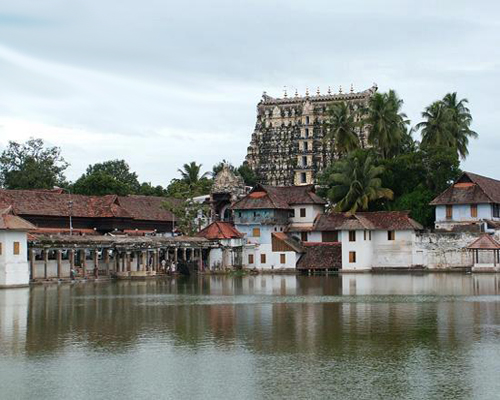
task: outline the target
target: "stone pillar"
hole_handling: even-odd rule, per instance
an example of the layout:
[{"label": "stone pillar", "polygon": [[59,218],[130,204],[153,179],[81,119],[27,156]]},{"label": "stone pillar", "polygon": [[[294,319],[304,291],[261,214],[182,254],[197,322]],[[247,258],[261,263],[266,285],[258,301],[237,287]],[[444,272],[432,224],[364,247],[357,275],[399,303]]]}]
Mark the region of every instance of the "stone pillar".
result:
[{"label": "stone pillar", "polygon": [[94,266],[93,271],[95,279],[96,278],[98,278],[99,274],[99,256],[98,251],[96,248],[93,252],[93,262]]},{"label": "stone pillar", "polygon": [[201,248],[197,251],[199,251],[198,268],[198,269],[200,272],[203,271],[203,267],[202,254],[202,250]]},{"label": "stone pillar", "polygon": [[109,249],[105,249],[104,251],[105,251],[104,255],[104,259],[106,266],[106,275],[109,276],[110,274],[110,258]]},{"label": "stone pillar", "polygon": [[160,261],[160,251],[159,249],[155,249],[154,252],[154,256],[153,269],[156,273],[157,272],[159,271]]},{"label": "stone pillar", "polygon": [[60,279],[62,278],[62,251],[58,249],[59,250],[56,250],[57,268],[57,278]]},{"label": "stone pillar", "polygon": [[75,250],[70,250],[69,252],[69,256],[70,272],[70,277],[71,275],[71,270],[74,269],[75,263]]},{"label": "stone pillar", "polygon": [[143,258],[143,252],[141,251],[137,251],[134,253],[136,257],[136,271],[138,271],[142,270]]},{"label": "stone pillar", "polygon": [[176,248],[174,248],[174,262],[177,267],[178,257],[178,249]]},{"label": "stone pillar", "polygon": [[147,250],[141,252],[141,257],[142,261],[141,270],[144,271],[148,270],[149,262],[149,253]]},{"label": "stone pillar", "polygon": [[48,279],[48,250],[46,249],[43,250],[44,269],[44,279]]},{"label": "stone pillar", "polygon": [[33,280],[36,278],[35,261],[35,251],[34,249],[30,249],[29,252],[30,271],[30,279]]},{"label": "stone pillar", "polygon": [[185,248],[183,248],[183,260],[186,261],[187,261],[187,249]]},{"label": "stone pillar", "polygon": [[130,272],[131,270],[131,262],[130,253],[128,250],[126,253],[126,271]]},{"label": "stone pillar", "polygon": [[87,273],[86,266],[87,268],[86,259],[86,254],[85,250],[80,250],[80,259],[82,271],[83,277],[85,278],[87,277]]}]

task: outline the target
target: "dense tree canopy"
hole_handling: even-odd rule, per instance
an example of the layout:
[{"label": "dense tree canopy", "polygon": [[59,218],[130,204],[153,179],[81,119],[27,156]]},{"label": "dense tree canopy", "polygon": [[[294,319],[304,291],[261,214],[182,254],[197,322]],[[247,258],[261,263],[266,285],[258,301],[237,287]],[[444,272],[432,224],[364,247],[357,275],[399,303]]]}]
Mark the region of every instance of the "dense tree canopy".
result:
[{"label": "dense tree canopy", "polygon": [[379,151],[382,157],[385,158],[392,156],[400,152],[403,139],[407,132],[406,125],[410,124],[406,115],[401,110],[403,102],[393,89],[386,93],[375,93],[370,99],[363,123],[368,127],[368,143]]},{"label": "dense tree canopy", "polygon": [[383,166],[375,166],[372,151],[359,150],[349,154],[345,159],[335,162],[325,173],[323,181],[328,187],[327,195],[329,199],[334,205],[335,211],[345,211],[353,213],[359,210],[363,211],[368,210],[371,202],[380,199],[393,199],[393,193],[390,189],[382,187],[382,181],[380,177],[384,170]]},{"label": "dense tree canopy", "polygon": [[18,143],[10,141],[7,147],[2,153],[0,157],[0,178],[3,187],[7,189],[51,189],[55,186],[66,186],[64,172],[69,165],[61,155],[61,151],[59,147],[45,147],[43,140],[33,138],[23,143]]},{"label": "dense tree canopy", "polygon": [[449,93],[441,100],[434,102],[422,112],[423,121],[416,125],[417,129],[421,129],[422,143],[422,147],[444,146],[453,148],[463,160],[467,157],[469,153],[468,149],[469,139],[478,137],[478,134],[471,129],[472,117],[470,111],[467,107],[468,100],[464,99],[458,100],[456,91],[453,93]]},{"label": "dense tree canopy", "polygon": [[86,171],[73,185],[73,192],[78,194],[91,195],[97,195],[116,194],[120,195],[139,194],[141,187],[136,173],[131,171],[129,166],[125,160],[111,160],[88,166]]},{"label": "dense tree canopy", "polygon": [[356,117],[354,113],[346,102],[342,102],[332,106],[329,110],[329,116],[326,124],[328,132],[325,137],[325,141],[332,141],[334,149],[338,155],[344,155],[360,147],[360,143],[358,133],[359,125],[356,121]]}]

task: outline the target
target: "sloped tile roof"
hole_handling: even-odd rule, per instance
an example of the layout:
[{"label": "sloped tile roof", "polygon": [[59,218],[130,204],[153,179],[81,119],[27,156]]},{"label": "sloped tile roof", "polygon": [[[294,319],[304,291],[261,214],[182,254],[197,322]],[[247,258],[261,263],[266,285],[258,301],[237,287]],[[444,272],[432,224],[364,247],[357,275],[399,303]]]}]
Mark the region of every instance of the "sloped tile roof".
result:
[{"label": "sloped tile roof", "polygon": [[277,240],[282,242],[285,246],[286,247],[288,247],[290,251],[294,251],[298,253],[303,253],[304,249],[303,244],[302,244],[296,240],[295,240],[287,235],[286,233],[282,232],[272,232],[272,236]]},{"label": "sloped tile roof", "polygon": [[166,209],[163,206],[166,201],[181,201],[174,199],[168,199],[164,197],[150,196],[131,195],[127,196],[118,196],[118,204],[133,218],[137,220],[158,221],[172,221],[173,217],[171,213]]},{"label": "sloped tile roof", "polygon": [[323,205],[327,202],[315,193],[313,185],[299,186],[286,186],[281,187],[275,186],[257,185],[248,195],[233,205],[232,208],[237,210],[246,209],[291,209],[292,206],[298,204],[314,204]]},{"label": "sloped tile roof", "polygon": [[382,211],[378,212],[359,212],[353,215],[345,213],[337,213],[323,214],[318,216],[315,222],[314,231],[356,230],[419,230],[424,229],[420,224],[409,217],[409,212],[405,211]]},{"label": "sloped tile roof", "polygon": [[491,235],[487,234],[483,234],[477,239],[466,247],[469,249],[476,249],[483,250],[492,249],[490,250],[500,249],[500,245]]},{"label": "sloped tile roof", "polygon": [[500,203],[500,181],[490,178],[468,172],[464,172],[456,182],[433,200],[431,201],[430,205],[461,204]]},{"label": "sloped tile roof", "polygon": [[89,196],[64,193],[59,190],[0,190],[0,208],[12,207],[14,212],[19,215],[67,217],[71,216],[85,218],[129,218],[138,220],[161,221],[172,221],[172,214],[161,206],[167,199],[162,197],[148,196],[118,196],[114,195],[98,196]]},{"label": "sloped tile roof", "polygon": [[24,219],[16,215],[11,206],[7,207],[7,208],[0,210],[0,230],[26,231],[29,231],[35,229],[37,227]]},{"label": "sloped tile roof", "polygon": [[196,236],[205,238],[210,240],[221,239],[225,239],[242,238],[243,236],[232,224],[228,222],[217,221],[212,223],[198,233]]},{"label": "sloped tile roof", "polygon": [[340,269],[342,266],[342,252],[341,243],[336,242],[332,243],[304,243],[306,253],[302,255],[297,263],[296,270],[302,270],[315,269],[319,270],[330,269]]}]

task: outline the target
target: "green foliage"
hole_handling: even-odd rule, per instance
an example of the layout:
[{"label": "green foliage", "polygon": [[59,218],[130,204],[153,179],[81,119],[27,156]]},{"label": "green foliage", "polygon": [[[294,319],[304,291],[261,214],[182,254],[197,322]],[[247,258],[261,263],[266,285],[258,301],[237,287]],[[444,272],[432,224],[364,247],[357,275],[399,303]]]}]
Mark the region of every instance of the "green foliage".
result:
[{"label": "green foliage", "polygon": [[197,233],[200,229],[198,222],[198,216],[201,214],[206,216],[210,210],[206,204],[193,201],[192,199],[182,200],[169,199],[163,203],[163,207],[175,215],[176,220],[175,221],[177,229],[181,231],[182,234],[191,236]]},{"label": "green foliage", "polygon": [[402,113],[401,110],[403,104],[403,100],[399,99],[395,91],[391,90],[387,93],[376,93],[370,98],[363,122],[368,126],[368,143],[378,149],[383,158],[387,158],[395,155],[401,152],[403,137],[408,142],[408,133],[406,127],[409,123],[406,114]]},{"label": "green foliage", "polygon": [[123,195],[136,194],[140,192],[141,185],[139,183],[136,173],[130,171],[129,165],[123,160],[112,160],[88,166],[86,172],[73,185],[73,192],[78,194],[91,195],[103,195],[112,194]]},{"label": "green foliage", "polygon": [[478,134],[471,129],[472,117],[470,111],[466,106],[469,100],[465,99],[458,100],[456,92],[445,95],[443,99],[435,102],[426,108],[422,114],[423,119],[425,120],[416,125],[417,129],[421,129],[422,139],[422,148],[429,148],[436,146],[450,147],[454,149],[462,159],[465,159],[469,153],[468,149],[469,139],[478,137]]},{"label": "green foliage", "polygon": [[253,187],[259,183],[259,178],[255,173],[248,165],[245,161],[237,170],[240,176],[242,176],[244,181],[247,186],[251,186]]},{"label": "green foliage", "polygon": [[188,164],[184,164],[182,169],[178,169],[178,171],[181,175],[181,180],[190,186],[196,186],[200,180],[205,179],[208,175],[207,171],[201,175],[201,170],[202,164],[197,164],[194,160]]},{"label": "green foliage", "polygon": [[413,219],[417,221],[425,227],[431,227],[434,222],[434,208],[428,204],[436,197],[436,194],[424,186],[420,185],[414,189],[416,190],[404,194],[397,198],[393,205],[391,207],[392,210],[409,210]]},{"label": "green foliage", "polygon": [[236,174],[238,174],[238,172],[236,168],[230,163],[224,159],[222,161],[216,164],[212,167],[212,171],[211,174],[212,178],[216,178],[214,177],[223,169],[224,165],[227,165],[230,171]]},{"label": "green foliage", "polygon": [[209,194],[212,186],[213,181],[206,178],[201,178],[196,185],[190,185],[184,181],[179,179],[173,179],[170,183],[166,189],[166,196],[175,198],[180,199],[184,199]]},{"label": "green foliage", "polygon": [[344,155],[360,147],[359,137],[357,133],[359,126],[356,122],[356,117],[346,102],[342,102],[335,104],[329,108],[328,113],[329,115],[326,124],[328,133],[325,136],[325,140],[333,141],[336,150],[339,155]]},{"label": "green foliage", "polygon": [[151,185],[151,183],[143,182],[139,188],[137,194],[147,196],[153,196],[164,197],[167,195],[167,191],[164,187],[160,185],[154,186]]},{"label": "green foliage", "polygon": [[334,209],[340,211],[354,213],[358,210],[368,210],[371,202],[380,199],[393,199],[393,192],[389,189],[382,187],[382,181],[380,177],[384,170],[383,166],[375,166],[372,151],[366,151],[360,150],[349,154],[344,160],[334,162],[323,178],[322,178],[329,188],[327,194],[330,201],[335,204]]},{"label": "green foliage", "polygon": [[24,143],[20,143],[9,141],[7,149],[3,151],[0,157],[0,178],[3,187],[7,189],[51,189],[55,186],[66,186],[64,172],[69,165],[61,155],[61,151],[59,147],[44,147],[44,143],[42,139],[34,139],[32,138]]}]

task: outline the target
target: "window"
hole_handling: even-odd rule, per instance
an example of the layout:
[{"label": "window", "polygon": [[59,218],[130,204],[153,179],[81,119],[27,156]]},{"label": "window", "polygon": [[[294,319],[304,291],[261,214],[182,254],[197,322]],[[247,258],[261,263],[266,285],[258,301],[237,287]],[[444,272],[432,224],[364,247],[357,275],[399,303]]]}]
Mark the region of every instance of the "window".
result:
[{"label": "window", "polygon": [[500,205],[498,204],[494,204],[492,205],[493,211],[492,213],[494,218],[500,218]]},{"label": "window", "polygon": [[254,262],[254,256],[253,254],[249,254],[248,257],[248,262],[249,264],[253,264]]},{"label": "window", "polygon": [[308,239],[308,233],[306,232],[301,232],[301,241],[306,242]]},{"label": "window", "polygon": [[446,205],[446,219],[452,219],[452,205]]},{"label": "window", "polygon": [[309,137],[309,129],[307,128],[305,128],[305,136],[306,138]]},{"label": "window", "polygon": [[349,254],[349,262],[352,263],[356,263],[356,252],[354,251],[350,251]]},{"label": "window", "polygon": [[238,217],[241,218],[242,217],[242,213],[240,212],[238,212]]},{"label": "window", "polygon": [[308,142],[304,142],[303,145],[303,147],[304,151],[308,151]]},{"label": "window", "polygon": [[304,208],[300,208],[300,216],[301,218],[305,218],[306,216],[306,209]]},{"label": "window", "polygon": [[388,232],[388,240],[391,241],[395,240],[395,231],[391,230],[389,231]]},{"label": "window", "polygon": [[265,264],[266,262],[266,253],[265,255],[264,253],[260,255],[260,260],[261,264]]},{"label": "window", "polygon": [[290,217],[293,218],[295,217],[295,211],[293,208],[290,212]]},{"label": "window", "polygon": [[371,242],[372,238],[372,233],[373,232],[369,231],[369,239]]},{"label": "window", "polygon": [[322,242],[338,242],[338,231],[334,231],[326,232],[328,231],[323,231],[322,234]]},{"label": "window", "polygon": [[20,242],[17,242],[17,241],[13,243],[13,254],[15,255],[19,255],[20,253]]},{"label": "window", "polygon": [[356,240],[356,231],[349,231],[349,241],[351,242],[355,242]]},{"label": "window", "polygon": [[364,239],[366,242],[367,236],[367,231],[365,231],[367,230],[363,231],[364,235]]},{"label": "window", "polygon": [[0,243],[0,256],[2,253],[2,243]]},{"label": "window", "polygon": [[477,204],[472,204],[470,210],[472,219],[473,218],[477,218],[478,214],[478,209]]},{"label": "window", "polygon": [[306,174],[307,173],[301,173],[301,183],[307,183]]},{"label": "window", "polygon": [[306,156],[302,156],[302,166],[305,167],[307,166],[307,158]]},{"label": "window", "polygon": [[253,237],[260,237],[260,228],[253,228]]},{"label": "window", "polygon": [[285,264],[286,262],[286,255],[284,254],[280,254],[280,262],[281,264]]},{"label": "window", "polygon": [[254,218],[258,215],[257,214],[254,210],[253,214]]},{"label": "window", "polygon": [[310,117],[308,116],[306,116],[306,124],[308,125],[310,121]]}]

